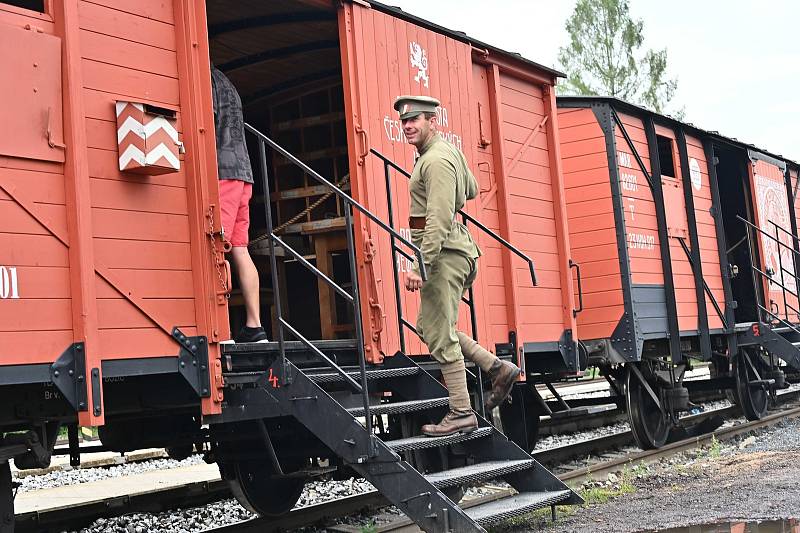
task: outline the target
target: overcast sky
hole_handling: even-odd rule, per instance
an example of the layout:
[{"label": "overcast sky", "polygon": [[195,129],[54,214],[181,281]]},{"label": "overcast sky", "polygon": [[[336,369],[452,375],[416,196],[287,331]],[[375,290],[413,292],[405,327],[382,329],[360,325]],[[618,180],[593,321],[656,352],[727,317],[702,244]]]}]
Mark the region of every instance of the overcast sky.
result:
[{"label": "overcast sky", "polygon": [[[630,0],[632,17],[644,19],[645,47],[668,49],[668,73],[678,79],[678,89],[673,100],[677,107],[685,106],[687,122],[758,146],[800,162],[800,3],[787,0],[674,0],[670,1]],[[565,22],[574,9],[574,0],[383,0],[413,14],[507,50],[518,52],[529,59],[557,69],[557,49],[567,43]]]}]

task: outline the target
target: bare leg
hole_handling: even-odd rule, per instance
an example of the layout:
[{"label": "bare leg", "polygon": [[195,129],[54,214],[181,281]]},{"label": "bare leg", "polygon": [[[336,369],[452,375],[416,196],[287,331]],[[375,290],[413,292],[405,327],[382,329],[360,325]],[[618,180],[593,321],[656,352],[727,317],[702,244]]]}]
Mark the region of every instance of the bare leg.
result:
[{"label": "bare leg", "polygon": [[237,271],[241,286],[247,315],[246,322],[247,327],[261,327],[260,314],[260,303],[259,280],[258,273],[246,246],[234,246],[230,252],[231,258]]}]

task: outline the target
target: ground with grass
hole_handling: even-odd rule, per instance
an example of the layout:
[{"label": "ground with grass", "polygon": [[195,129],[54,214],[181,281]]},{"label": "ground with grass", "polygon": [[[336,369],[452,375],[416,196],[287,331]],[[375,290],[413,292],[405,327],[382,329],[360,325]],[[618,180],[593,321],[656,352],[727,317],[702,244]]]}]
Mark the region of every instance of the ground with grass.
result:
[{"label": "ground with grass", "polygon": [[726,443],[715,443],[702,449],[680,455],[650,466],[630,465],[622,472],[607,479],[591,481],[579,489],[588,503],[583,507],[559,508],[560,518],[554,523],[548,521],[549,510],[521,518],[492,532],[518,532],[544,530],[551,533],[574,532],[620,533],[658,530],[689,525],[737,520],[748,521],[773,520],[800,517],[800,420],[789,420],[762,432]]}]

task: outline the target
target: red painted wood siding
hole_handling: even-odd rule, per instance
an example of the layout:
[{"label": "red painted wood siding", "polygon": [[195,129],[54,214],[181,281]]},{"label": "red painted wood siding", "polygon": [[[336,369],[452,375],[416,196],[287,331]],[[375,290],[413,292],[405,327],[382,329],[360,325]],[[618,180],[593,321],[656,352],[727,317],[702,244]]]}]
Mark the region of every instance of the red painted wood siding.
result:
[{"label": "red painted wood siding", "polygon": [[[797,297],[789,293],[784,296],[784,290],[781,285],[785,286],[791,293],[798,294],[798,289],[794,275],[794,264],[791,250],[794,246],[791,234],[790,206],[787,194],[784,174],[780,167],[770,162],[754,158],[749,168],[752,187],[756,223],[761,230],[781,241],[781,246],[774,240],[759,233],[760,255],[762,259],[762,271],[767,272],[769,268],[775,273],[773,278],[776,282],[764,282],[765,291],[768,295],[766,303],[770,310],[782,318],[797,322],[799,318],[794,310],[800,308]],[[781,268],[787,271],[781,277]],[[776,230],[776,225],[785,231]]]},{"label": "red painted wood siding", "polygon": [[800,172],[796,169],[790,169],[789,172],[790,177],[791,195],[793,200],[794,210],[794,215],[796,223],[800,228]]},{"label": "red painted wood siding", "polygon": [[[490,143],[477,143],[471,168],[479,183],[480,190],[479,197],[476,201],[479,205],[478,211],[482,222],[497,233],[501,233],[497,180],[502,171],[498,172],[496,165],[498,154],[494,140],[499,133],[494,131],[494,125],[492,119],[492,105],[489,90],[491,68],[484,65],[473,64],[472,89],[475,101],[471,115],[471,129]],[[503,342],[514,327],[509,320],[508,308],[511,304],[508,300],[506,287],[510,281],[503,264],[503,252],[500,245],[480,234],[472,234],[477,237],[483,254],[479,262],[480,274],[478,280],[481,290],[481,309],[488,309],[491,304],[501,312],[483,313],[486,330],[490,339],[498,339],[494,342]]]},{"label": "red painted wood siding", "polygon": [[[510,240],[535,261],[537,269],[538,287],[531,287],[529,271],[523,262],[511,259],[519,302],[520,338],[527,342],[546,341],[559,338],[564,330],[560,271],[562,264],[558,249],[552,174],[546,127],[546,114],[542,87],[502,73],[500,77],[502,130],[505,160],[506,183],[509,199],[512,232]],[[496,310],[490,305],[489,311],[492,315]]]},{"label": "red painted wood siding", "polygon": [[[186,180],[186,171],[156,176],[137,176],[118,172],[115,101],[123,100],[175,108],[180,105],[174,8],[172,0],[153,0],[137,3],[135,7],[121,0],[93,0],[79,2],[79,19],[86,132],[91,190],[92,221],[95,263],[98,268],[113,272],[113,285],[101,275],[96,276],[96,284],[100,353],[103,358],[116,358],[170,355],[177,354],[175,343],[163,329],[177,326],[188,335],[197,334]],[[129,293],[147,303],[143,311],[125,296]],[[179,113],[178,130],[182,136],[183,129]]]},{"label": "red painted wood siding", "polygon": [[[690,176],[694,168],[699,170],[700,176],[699,187],[693,179],[692,190],[703,276],[720,308],[724,311],[725,302],[722,277],[719,259],[719,251],[717,243],[715,221],[711,213],[712,201],[707,161],[701,140],[690,135],[686,135],[687,153],[690,164]],[[722,322],[715,310],[709,296],[705,294],[709,330],[723,327]]]},{"label": "red painted wood siding", "polygon": [[[440,131],[470,158],[473,137],[469,117],[471,63],[469,46],[378,11],[353,6],[353,35],[357,69],[352,83],[358,87],[362,127],[367,133],[370,145],[410,172],[413,168],[415,149],[405,141],[397,114],[393,107],[394,98],[403,94],[422,94],[437,97],[441,102]],[[393,269],[388,234],[373,226],[368,230],[378,251],[373,258],[373,267],[377,280],[377,294],[371,296],[380,303],[386,316],[382,335],[385,353],[390,354],[399,348],[393,280]],[[382,161],[370,155],[366,160],[360,184],[355,183],[353,190],[358,199],[384,220],[388,219],[387,199]],[[392,179],[395,213],[395,225],[408,238],[408,179],[398,174],[393,174]],[[402,292],[402,315],[414,325],[418,311],[419,293]],[[411,49],[417,45],[427,60],[427,88],[424,77],[414,80],[420,70],[411,66]],[[411,353],[426,353],[427,349],[407,330],[407,350]],[[398,262],[401,282],[410,266],[405,260]],[[459,327],[467,329],[466,309],[462,309]],[[362,279],[362,294],[369,294],[369,283]]]},{"label": "red painted wood siding", "polygon": [[[73,328],[71,298],[64,164],[23,158],[8,153],[0,156],[0,269],[0,364],[50,363],[73,342]],[[43,30],[45,39],[58,42],[51,16],[0,4],[0,30],[14,34],[29,24]],[[61,54],[46,57],[46,61],[60,65]],[[61,124],[61,115],[55,121]],[[13,102],[3,102],[4,107]],[[30,124],[31,130],[38,125]]]},{"label": "red painted wood siding", "polygon": [[568,219],[572,259],[581,265],[584,309],[578,316],[578,327],[581,340],[610,338],[624,312],[619,260],[609,172],[607,161],[605,137],[591,109],[560,109],[558,115],[562,162],[565,182]]},{"label": "red painted wood siding", "polygon": [[[497,147],[478,148],[480,133],[501,138],[507,163],[529,131],[541,123],[543,106],[541,87],[503,74],[499,78],[502,121],[500,132],[491,132],[490,124],[495,112],[489,103],[485,68],[473,65],[472,48],[467,44],[419,27],[376,10],[353,5],[352,39],[355,52],[357,119],[367,133],[370,145],[408,170],[413,167],[415,148],[404,141],[397,114],[392,107],[394,99],[400,94],[420,94],[434,96],[441,101],[440,132],[463,151],[484,192],[479,199],[467,203],[467,210],[492,229],[499,230],[504,212],[500,212],[491,190],[499,174],[493,159]],[[546,134],[543,130],[521,157],[506,185],[515,205],[509,216],[514,229],[508,240],[530,253],[536,263],[540,286],[532,289],[526,264],[513,258],[514,289],[519,305],[520,342],[557,340],[564,330],[557,256]],[[508,305],[506,288],[513,278],[504,268],[501,249],[495,242],[473,230],[473,234],[484,254],[479,263],[480,273],[475,287],[480,341],[487,346],[508,342]],[[383,335],[385,353],[392,353],[398,346],[392,266],[388,236],[372,227],[369,233],[378,251],[373,260],[378,283],[377,295],[386,317]],[[382,163],[371,155],[364,165],[362,184],[353,186],[354,194],[383,218],[387,219],[386,200]],[[408,200],[408,181],[395,175],[392,181],[397,225],[407,232]],[[418,310],[418,295],[403,293],[403,316],[414,324]],[[412,66],[413,52],[426,54],[427,70]],[[469,330],[467,309],[463,306],[458,328]],[[419,342],[408,345],[409,353],[423,353],[427,350]],[[478,102],[482,105],[483,127],[478,122]],[[401,281],[408,266],[401,260]],[[535,220],[539,228],[529,229]]]},{"label": "red painted wood siding", "polygon": [[[698,327],[698,312],[695,288],[695,280],[690,262],[678,239],[682,239],[691,250],[686,213],[686,207],[683,177],[680,161],[676,135],[672,129],[665,128],[657,125],[656,130],[657,135],[671,140],[673,165],[675,174],[672,178],[668,177],[662,168],[662,188],[665,198],[665,205],[670,248],[670,253],[676,302],[678,311],[678,326],[681,331],[696,331]],[[655,224],[655,211],[648,211],[655,204],[647,204],[647,223]],[[654,224],[651,228],[658,228]]]}]

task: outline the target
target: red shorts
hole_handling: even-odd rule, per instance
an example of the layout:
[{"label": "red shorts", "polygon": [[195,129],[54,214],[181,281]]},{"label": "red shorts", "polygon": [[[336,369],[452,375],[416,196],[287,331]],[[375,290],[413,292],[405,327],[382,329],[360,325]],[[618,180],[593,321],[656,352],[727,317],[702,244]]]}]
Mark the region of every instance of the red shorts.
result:
[{"label": "red shorts", "polygon": [[247,246],[249,242],[249,201],[252,195],[252,184],[240,180],[228,179],[221,179],[219,183],[219,192],[223,231],[227,240],[234,246]]}]

